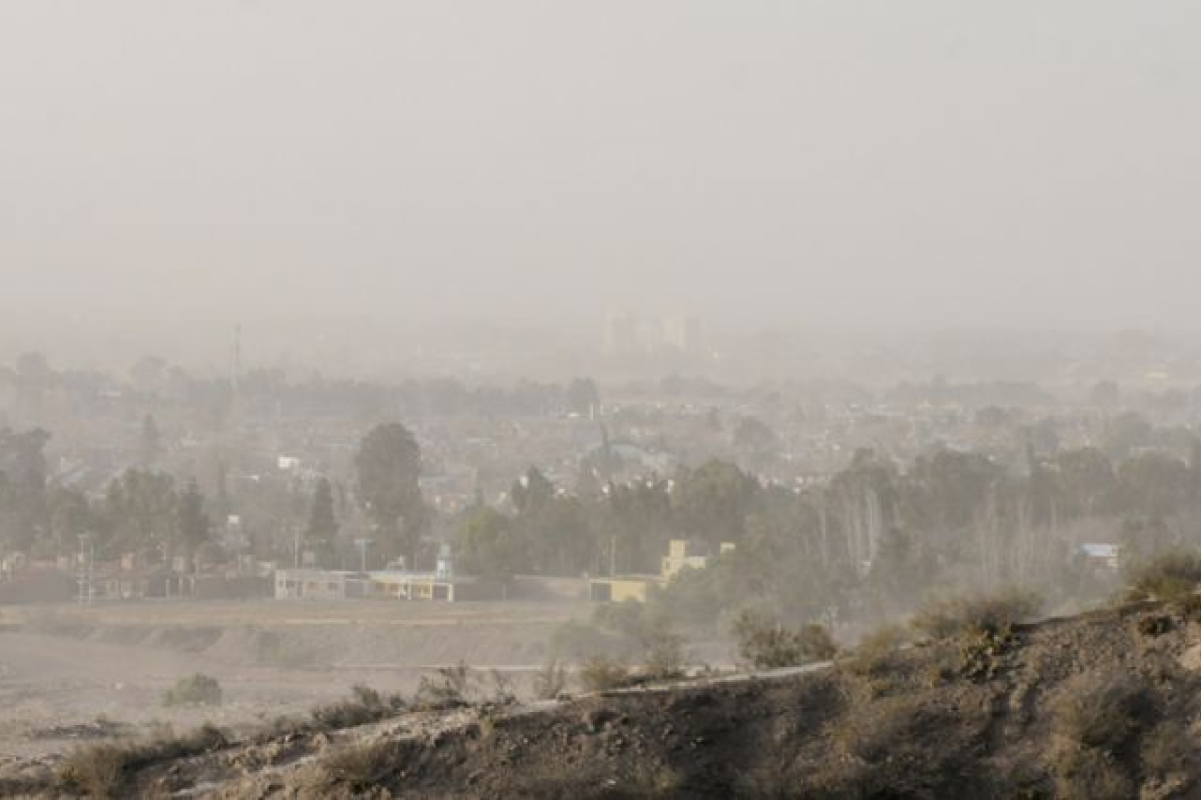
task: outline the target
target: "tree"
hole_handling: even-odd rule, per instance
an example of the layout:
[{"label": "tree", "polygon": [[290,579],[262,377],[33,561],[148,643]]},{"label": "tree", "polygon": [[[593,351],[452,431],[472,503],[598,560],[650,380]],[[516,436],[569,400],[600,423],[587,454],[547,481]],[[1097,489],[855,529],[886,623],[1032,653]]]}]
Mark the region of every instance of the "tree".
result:
[{"label": "tree", "polygon": [[46,464],[44,449],[51,436],[39,428],[17,434],[7,429],[0,429],[0,504],[0,545],[17,550],[28,550],[46,528]]},{"label": "tree", "polygon": [[204,498],[194,480],[189,480],[177,504],[177,518],[176,531],[178,543],[184,555],[191,561],[199,548],[210,540],[211,532],[211,524],[208,516],[204,509]]},{"label": "tree", "polygon": [[103,516],[105,524],[102,546],[114,554],[129,552],[165,557],[176,535],[178,521],[177,508],[179,500],[172,478],[167,474],[132,468],[110,483],[105,499]]},{"label": "tree", "polygon": [[458,549],[464,569],[468,572],[496,582],[507,583],[517,571],[525,565],[526,557],[524,545],[519,536],[511,519],[493,508],[478,503],[474,508],[468,510],[458,530]]},{"label": "tree", "polygon": [[377,545],[386,555],[405,555],[413,565],[426,520],[426,510],[419,483],[421,468],[421,450],[411,432],[401,423],[389,423],[376,426],[363,439],[355,461],[359,498],[380,539]]},{"label": "tree", "polygon": [[332,486],[328,478],[322,477],[316,485],[311,503],[309,520],[305,530],[304,539],[308,548],[314,552],[320,565],[327,566],[332,558],[334,541],[338,532],[338,524],[335,516]]},{"label": "tree", "polygon": [[568,386],[566,392],[567,401],[572,410],[581,414],[586,414],[600,402],[600,396],[595,382],[589,378],[576,378]]},{"label": "tree", "polygon": [[756,480],[728,462],[713,460],[694,470],[681,470],[678,476],[674,499],[677,521],[681,524],[685,537],[701,539],[715,545],[725,541],[739,541],[745,529],[745,520],[759,486]]},{"label": "tree", "polygon": [[142,422],[140,445],[140,456],[143,466],[151,466],[161,454],[161,447],[160,434],[154,416],[147,413]]}]

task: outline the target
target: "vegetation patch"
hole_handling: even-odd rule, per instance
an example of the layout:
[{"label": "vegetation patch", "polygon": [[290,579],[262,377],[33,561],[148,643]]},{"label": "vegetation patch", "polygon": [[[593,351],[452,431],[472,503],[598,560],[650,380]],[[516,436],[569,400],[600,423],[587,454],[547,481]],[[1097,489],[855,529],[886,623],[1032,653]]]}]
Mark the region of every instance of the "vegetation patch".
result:
[{"label": "vegetation patch", "polygon": [[1201,585],[1201,554],[1192,551],[1174,550],[1163,554],[1135,567],[1130,576],[1127,600],[1138,601],[1155,599],[1183,601]]},{"label": "vegetation patch", "polygon": [[168,707],[193,705],[212,706],[220,705],[223,697],[222,689],[216,678],[198,673],[182,679],[164,694],[162,701],[163,705]]},{"label": "vegetation patch", "polygon": [[207,724],[192,732],[179,737],[167,735],[139,742],[105,742],[78,749],[70,753],[63,761],[58,772],[58,783],[62,790],[86,795],[95,798],[115,798],[128,796],[128,782],[135,772],[146,767],[171,760],[195,756],[225,748],[231,743],[228,735],[217,727]]},{"label": "vegetation patch", "polygon": [[733,629],[741,658],[757,669],[777,669],[832,659],[837,653],[837,648],[827,629],[818,625],[807,625],[795,630],[786,628],[750,611],[744,611],[735,622]]}]

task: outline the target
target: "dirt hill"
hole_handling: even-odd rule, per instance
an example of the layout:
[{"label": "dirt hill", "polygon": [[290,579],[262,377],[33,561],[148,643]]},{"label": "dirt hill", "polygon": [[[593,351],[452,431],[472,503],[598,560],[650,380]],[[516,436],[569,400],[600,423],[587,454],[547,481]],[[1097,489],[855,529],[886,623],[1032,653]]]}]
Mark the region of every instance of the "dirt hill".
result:
[{"label": "dirt hill", "polygon": [[797,674],[756,676],[594,695],[529,707],[484,707],[391,715],[370,724],[338,730],[304,728],[232,743],[217,735],[187,757],[154,756],[117,770],[119,796],[496,798],[745,797],[867,798],[1160,798],[1201,796],[1198,691],[1201,687],[1201,629],[1195,603],[1139,605],[983,634],[977,631],[899,650],[881,647]]}]

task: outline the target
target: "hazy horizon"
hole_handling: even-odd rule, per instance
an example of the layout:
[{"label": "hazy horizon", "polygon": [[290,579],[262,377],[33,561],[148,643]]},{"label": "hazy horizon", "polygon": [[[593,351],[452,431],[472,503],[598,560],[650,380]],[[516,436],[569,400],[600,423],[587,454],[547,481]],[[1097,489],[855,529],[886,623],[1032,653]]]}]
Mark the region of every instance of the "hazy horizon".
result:
[{"label": "hazy horizon", "polygon": [[92,354],[113,348],[160,352],[221,352],[225,335],[239,321],[256,335],[344,336],[349,328],[406,333],[431,347],[451,331],[493,325],[565,330],[594,340],[608,310],[694,314],[713,329],[922,330],[1199,330],[1190,301],[1201,289],[1201,231],[1195,223],[1201,186],[1201,8],[1178,1],[1145,6],[1103,1],[968,8],[958,3],[608,3],[591,7],[550,3],[112,2],[92,5],[20,0],[0,6],[0,264],[7,300],[0,327],[5,345]]}]

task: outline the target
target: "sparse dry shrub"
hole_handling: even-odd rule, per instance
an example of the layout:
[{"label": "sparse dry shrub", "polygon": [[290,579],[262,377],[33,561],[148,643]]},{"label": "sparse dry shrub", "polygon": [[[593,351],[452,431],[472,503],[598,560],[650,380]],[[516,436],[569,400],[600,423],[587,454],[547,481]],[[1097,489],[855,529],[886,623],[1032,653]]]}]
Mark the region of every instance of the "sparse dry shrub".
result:
[{"label": "sparse dry shrub", "polygon": [[461,660],[455,665],[436,669],[436,677],[422,676],[417,693],[418,704],[427,709],[443,709],[459,707],[469,704],[472,691],[473,676],[471,669]]},{"label": "sparse dry shrub", "polygon": [[535,698],[542,700],[548,700],[557,699],[566,691],[568,682],[568,672],[565,666],[554,660],[550,660],[532,676],[532,688]]},{"label": "sparse dry shrub", "polygon": [[980,627],[968,629],[961,634],[959,640],[960,672],[970,680],[985,681],[993,679],[999,670],[1002,657],[1014,643],[1014,637],[1010,627],[1006,625],[999,628],[990,628]]},{"label": "sparse dry shrub", "polygon": [[651,643],[647,650],[643,674],[646,679],[652,681],[674,680],[683,677],[685,673],[684,664],[683,639],[665,630],[658,639]]},{"label": "sparse dry shrub", "polygon": [[1154,699],[1144,681],[1137,676],[1120,675],[1083,675],[1071,682],[1065,689],[1054,708],[1053,732],[1061,741],[1111,754],[1123,749],[1147,722],[1154,712]]},{"label": "sparse dry shrub", "polygon": [[603,692],[630,686],[635,682],[628,666],[622,662],[604,657],[596,657],[590,659],[583,664],[578,677],[581,685],[587,692]]},{"label": "sparse dry shrub", "polygon": [[183,678],[164,694],[162,701],[164,706],[204,705],[209,706],[221,705],[223,693],[218,681],[210,676],[198,673],[191,676]]},{"label": "sparse dry shrub", "polygon": [[1018,589],[1012,589],[985,596],[936,599],[926,604],[910,621],[910,628],[933,640],[950,638],[968,630],[978,629],[996,631],[1016,625],[1034,618],[1042,608],[1043,602],[1041,597],[1034,593]]},{"label": "sparse dry shrub", "polygon": [[137,771],[152,765],[173,759],[190,757],[214,751],[228,746],[230,740],[226,733],[213,725],[208,724],[181,736],[162,735],[141,741],[125,742],[105,742],[78,749],[70,753],[60,765],[57,776],[59,785],[65,791],[84,794],[94,798],[115,798],[127,796],[128,783]]},{"label": "sparse dry shrub", "polygon": [[889,670],[892,665],[894,656],[906,644],[908,637],[904,629],[894,625],[881,628],[866,636],[859,643],[847,665],[852,673],[862,676],[878,676]]},{"label": "sparse dry shrub", "polygon": [[492,669],[489,673],[490,694],[489,701],[494,704],[503,706],[516,704],[517,700],[514,680],[512,676],[496,669]]},{"label": "sparse dry shrub", "polygon": [[837,654],[837,648],[827,630],[822,626],[808,625],[796,630],[791,630],[770,621],[750,611],[744,611],[734,623],[733,632],[738,642],[740,656],[758,669],[773,669],[798,666],[817,661],[829,660]]},{"label": "sparse dry shrub", "polygon": [[834,740],[847,754],[869,763],[876,763],[884,760],[900,748],[912,746],[916,731],[923,725],[923,715],[929,716],[918,699],[903,695],[878,700],[846,715],[833,731]]},{"label": "sparse dry shrub", "polygon": [[384,740],[375,742],[350,744],[333,750],[323,757],[320,763],[320,780],[325,787],[344,786],[357,794],[382,784],[395,769],[400,754],[392,742]]},{"label": "sparse dry shrub", "polygon": [[317,726],[325,730],[337,730],[354,727],[378,721],[395,713],[404,707],[404,700],[398,696],[384,698],[375,690],[360,684],[352,687],[352,697],[347,699],[315,708],[311,713],[312,719]]},{"label": "sparse dry shrub", "polygon": [[1158,725],[1143,738],[1140,749],[1140,760],[1144,774],[1161,778],[1176,775],[1191,775],[1196,773],[1196,753],[1190,742],[1188,731],[1179,722],[1167,721]]},{"label": "sparse dry shrub", "polygon": [[1170,631],[1172,627],[1172,622],[1171,618],[1165,615],[1148,615],[1139,618],[1136,624],[1136,628],[1139,634],[1148,638],[1154,638],[1162,635]]},{"label": "sparse dry shrub", "polygon": [[1055,783],[1055,797],[1059,800],[1126,800],[1139,796],[1132,781],[1112,758],[1099,751],[1092,749],[1070,748],[1056,754],[1053,767]]},{"label": "sparse dry shrub", "polygon": [[1179,600],[1177,608],[1183,619],[1187,622],[1192,622],[1201,623],[1201,594],[1189,593]]},{"label": "sparse dry shrub", "polygon": [[1127,600],[1138,601],[1151,599],[1164,600],[1182,600],[1201,586],[1201,554],[1190,551],[1178,550],[1166,553],[1136,566],[1131,572],[1128,583]]}]

